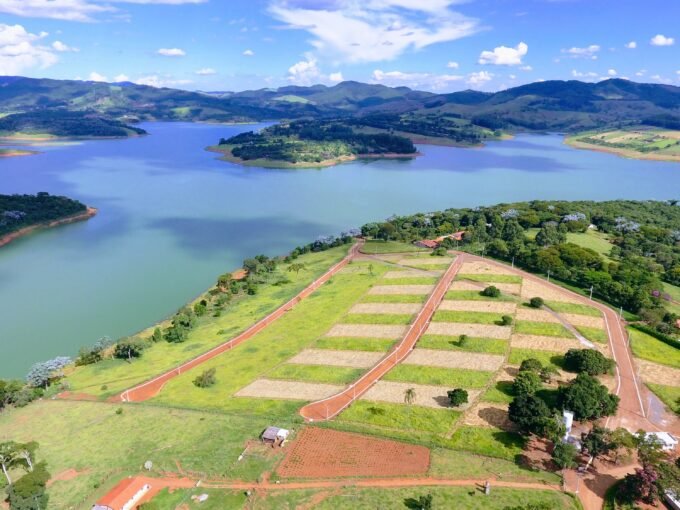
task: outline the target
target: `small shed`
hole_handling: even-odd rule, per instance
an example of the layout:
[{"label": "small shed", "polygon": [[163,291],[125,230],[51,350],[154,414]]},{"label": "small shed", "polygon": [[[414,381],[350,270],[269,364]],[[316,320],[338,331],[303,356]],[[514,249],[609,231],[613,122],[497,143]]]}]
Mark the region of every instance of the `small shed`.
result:
[{"label": "small shed", "polygon": [[667,432],[646,432],[646,438],[658,443],[663,451],[672,451],[676,449],[678,445],[678,438]]},{"label": "small shed", "polygon": [[290,433],[289,430],[273,426],[270,426],[262,433],[261,438],[263,442],[274,445],[279,443],[283,443],[288,437]]}]

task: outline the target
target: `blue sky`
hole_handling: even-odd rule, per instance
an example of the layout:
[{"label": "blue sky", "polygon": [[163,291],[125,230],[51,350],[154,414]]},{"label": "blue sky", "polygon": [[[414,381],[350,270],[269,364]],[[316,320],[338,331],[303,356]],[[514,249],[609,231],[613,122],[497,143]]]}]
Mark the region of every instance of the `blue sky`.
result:
[{"label": "blue sky", "polygon": [[443,92],[466,89],[497,90],[529,82],[551,79],[578,79],[593,82],[613,76],[639,81],[680,85],[680,0],[325,0],[0,0],[0,75],[6,75],[111,81],[132,81],[151,85],[202,90],[240,90],[296,84],[305,85],[353,80]]}]

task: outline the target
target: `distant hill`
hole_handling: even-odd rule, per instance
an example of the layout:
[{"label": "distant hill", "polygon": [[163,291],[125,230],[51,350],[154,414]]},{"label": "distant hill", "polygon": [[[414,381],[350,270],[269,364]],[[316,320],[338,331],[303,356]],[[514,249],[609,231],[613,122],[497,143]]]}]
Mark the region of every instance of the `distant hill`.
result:
[{"label": "distant hill", "polygon": [[105,118],[93,113],[73,111],[58,108],[50,110],[39,110],[23,113],[11,114],[0,118],[0,136],[17,136],[22,135],[31,136],[80,137],[96,138],[101,137],[122,137],[135,136],[147,134],[145,130],[131,126],[114,119]]}]

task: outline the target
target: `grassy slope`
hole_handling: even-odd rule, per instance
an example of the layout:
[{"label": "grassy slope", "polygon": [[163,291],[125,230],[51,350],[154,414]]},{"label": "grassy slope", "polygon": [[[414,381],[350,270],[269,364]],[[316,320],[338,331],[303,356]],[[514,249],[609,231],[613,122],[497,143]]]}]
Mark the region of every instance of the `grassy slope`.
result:
[{"label": "grassy slope", "polygon": [[[643,332],[629,328],[629,332],[631,337],[631,348],[635,356],[657,363],[680,369],[680,350],[666,344]],[[680,385],[680,380],[677,384]]]},{"label": "grassy slope", "polygon": [[606,261],[611,261],[609,255],[613,246],[608,240],[607,235],[593,230],[589,230],[584,233],[567,233],[567,241],[585,248],[590,248],[604,257]]},{"label": "grassy slope", "polygon": [[[301,256],[298,261],[306,264],[308,270],[300,272],[298,276],[288,273],[284,264],[278,271],[284,276],[290,279],[291,283],[281,286],[270,285],[261,289],[256,295],[243,298],[230,305],[218,318],[208,317],[202,318],[196,328],[190,333],[187,341],[181,344],[173,344],[161,342],[146,351],[141,359],[135,361],[131,364],[121,360],[106,360],[95,365],[77,368],[68,378],[72,390],[105,397],[119,392],[188,360],[231,338],[284,303],[347,254],[348,247],[344,246],[318,253],[312,253]],[[106,390],[101,389],[103,385],[107,386]]]},{"label": "grassy slope", "polygon": [[397,253],[404,252],[402,253],[419,252],[426,252],[431,251],[425,248],[418,247],[412,244],[392,241],[368,240],[362,248],[361,253],[372,254]]}]

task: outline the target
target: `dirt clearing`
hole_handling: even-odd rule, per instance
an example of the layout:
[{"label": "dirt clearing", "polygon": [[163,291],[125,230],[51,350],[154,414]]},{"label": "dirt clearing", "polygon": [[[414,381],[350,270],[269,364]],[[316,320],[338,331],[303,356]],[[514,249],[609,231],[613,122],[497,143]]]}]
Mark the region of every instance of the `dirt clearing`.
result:
[{"label": "dirt clearing", "polygon": [[420,475],[425,474],[429,468],[430,460],[430,452],[426,447],[323,428],[309,427],[303,429],[292,443],[284,459],[276,471],[280,476],[290,478],[322,478],[376,476],[382,477]]},{"label": "dirt clearing", "polygon": [[423,306],[419,303],[360,303],[355,305],[350,309],[349,313],[354,314],[413,314],[418,312]]},{"label": "dirt clearing", "polygon": [[309,401],[322,399],[337,393],[341,391],[344,387],[339,385],[321,384],[287,381],[279,380],[259,379],[238,391],[234,396],[241,397],[270,398],[277,399],[285,399]]},{"label": "dirt clearing", "polygon": [[358,368],[368,368],[373,366],[382,358],[384,354],[380,352],[352,351],[329,350],[319,349],[306,349],[287,361],[287,363],[314,365],[319,365],[340,366]]},{"label": "dirt clearing", "polygon": [[389,271],[383,275],[384,279],[414,278],[433,277],[437,277],[441,276],[445,272],[442,270],[431,270],[425,269],[421,270],[411,269],[399,271]]},{"label": "dirt clearing", "polygon": [[513,424],[508,417],[507,404],[499,403],[478,402],[475,406],[465,413],[463,420],[463,424],[469,426],[476,426],[486,428],[496,428],[504,430],[513,430]]},{"label": "dirt clearing", "polygon": [[473,261],[469,262],[465,262],[461,267],[460,272],[462,274],[493,274],[516,275],[516,273],[509,269],[500,266],[494,265],[481,261]]},{"label": "dirt clearing", "polygon": [[487,371],[495,371],[499,369],[504,361],[504,356],[498,355],[475,353],[459,351],[447,351],[424,349],[414,349],[402,363],[406,364],[450,368],[460,368]]},{"label": "dirt clearing", "polygon": [[585,347],[575,338],[564,338],[544,336],[515,334],[511,339],[511,346],[514,348],[532,349],[564,353],[570,348],[581,349]]},{"label": "dirt clearing", "polygon": [[521,290],[521,297],[524,298],[529,299],[533,297],[540,297],[547,301],[554,301],[580,303],[578,299],[569,294],[532,280],[528,278],[525,278]]},{"label": "dirt clearing", "polygon": [[399,265],[410,266],[425,266],[432,265],[449,264],[453,261],[453,257],[438,257],[426,256],[428,257],[414,258],[410,258],[402,259],[397,262]]},{"label": "dirt clearing", "polygon": [[[404,394],[407,389],[412,388],[415,390],[416,398],[413,404],[415,405],[434,408],[448,408],[458,410],[463,410],[470,406],[466,404],[455,408],[451,407],[447,393],[452,387],[425,385],[421,385],[405,382],[379,381],[360,398],[363,400],[376,401],[400,404],[404,404]],[[473,401],[478,397],[480,390],[467,390],[469,401]]]},{"label": "dirt clearing", "polygon": [[511,302],[489,301],[472,301],[450,300],[443,300],[438,309],[438,310],[457,311],[486,312],[511,314],[515,312],[516,308],[516,304]]},{"label": "dirt clearing", "polygon": [[520,284],[510,283],[496,283],[476,282],[462,279],[464,280],[456,280],[450,285],[450,290],[473,290],[480,291],[489,286],[494,286],[504,293],[509,294],[519,295],[520,291]]},{"label": "dirt clearing", "polygon": [[427,295],[431,293],[434,288],[434,285],[386,285],[382,286],[378,285],[371,288],[368,293],[374,295],[391,295],[402,294]]},{"label": "dirt clearing", "polygon": [[430,323],[426,332],[428,334],[453,336],[466,335],[471,337],[482,338],[509,339],[511,334],[511,328],[504,326],[477,324],[453,323],[437,322]]},{"label": "dirt clearing", "polygon": [[403,337],[408,327],[400,325],[381,325],[359,324],[335,324],[325,336],[330,337],[353,337],[376,338],[394,339]]},{"label": "dirt clearing", "polygon": [[569,323],[575,326],[581,326],[594,328],[601,329],[605,329],[604,319],[600,317],[594,317],[582,315],[570,314],[560,314],[561,317]]},{"label": "dirt clearing", "polygon": [[536,309],[523,307],[519,307],[516,314],[515,319],[519,321],[547,322],[556,323],[560,322],[558,318],[553,314],[545,310]]},{"label": "dirt clearing", "polygon": [[639,373],[644,381],[656,384],[680,387],[680,369],[670,367],[654,363],[646,360],[636,359],[636,363],[639,368]]}]

